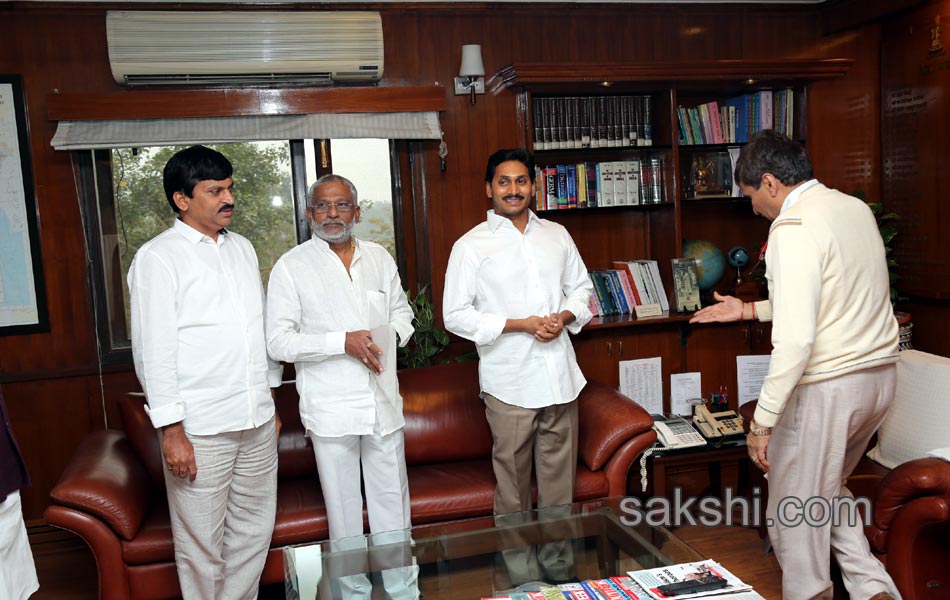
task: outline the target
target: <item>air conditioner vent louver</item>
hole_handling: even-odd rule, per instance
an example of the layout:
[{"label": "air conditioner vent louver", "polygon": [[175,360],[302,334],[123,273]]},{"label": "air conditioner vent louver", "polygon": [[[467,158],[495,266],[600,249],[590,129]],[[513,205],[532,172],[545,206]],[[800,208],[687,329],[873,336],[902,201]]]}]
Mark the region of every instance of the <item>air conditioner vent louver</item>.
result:
[{"label": "air conditioner vent louver", "polygon": [[166,85],[252,83],[294,83],[325,84],[334,81],[377,81],[382,77],[384,63],[381,18],[376,12],[289,12],[221,11],[216,12],[124,11],[108,11],[107,16],[108,49],[114,79],[122,85]]}]

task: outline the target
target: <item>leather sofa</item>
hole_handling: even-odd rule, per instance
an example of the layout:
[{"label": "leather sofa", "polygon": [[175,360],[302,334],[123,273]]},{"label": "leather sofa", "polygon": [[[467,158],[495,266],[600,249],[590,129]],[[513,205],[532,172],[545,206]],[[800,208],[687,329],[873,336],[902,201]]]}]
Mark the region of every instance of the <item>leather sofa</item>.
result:
[{"label": "leather sofa", "polygon": [[[177,598],[179,592],[158,439],[145,413],[141,397],[128,396],[120,404],[124,431],[110,429],[93,432],[81,443],[51,494],[52,502],[44,514],[49,523],[78,534],[90,546],[97,563],[101,600]],[[433,523],[492,514],[494,486],[491,458],[492,440],[479,394],[477,363],[469,362],[399,372],[406,421],[405,440],[413,524]],[[579,447],[575,500],[625,495],[628,470],[642,452],[656,441],[649,415],[634,402],[610,388],[591,381],[579,396]],[[283,422],[279,443],[278,497],[275,529],[262,578],[264,584],[283,581],[282,546],[325,540],[329,533],[313,455],[299,419],[296,394],[291,383],[278,393],[278,410]]]},{"label": "leather sofa", "polygon": [[[883,562],[904,600],[944,600],[950,597],[950,462],[930,457],[914,459],[889,469],[864,456],[846,482],[853,496],[872,500],[872,514],[865,528],[872,552]],[[751,421],[757,403],[751,402],[741,406],[740,412],[747,423]],[[768,489],[760,471],[750,464],[752,484]],[[763,494],[763,508],[768,497]]]}]

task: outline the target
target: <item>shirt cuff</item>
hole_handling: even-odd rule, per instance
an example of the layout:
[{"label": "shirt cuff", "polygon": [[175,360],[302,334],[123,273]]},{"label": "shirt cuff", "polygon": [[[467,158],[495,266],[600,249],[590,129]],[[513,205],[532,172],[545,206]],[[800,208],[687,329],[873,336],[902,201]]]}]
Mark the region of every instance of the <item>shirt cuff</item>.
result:
[{"label": "shirt cuff", "polygon": [[397,346],[402,348],[406,346],[414,331],[414,327],[410,324],[404,326],[400,323],[394,321],[391,325],[397,336]]},{"label": "shirt cuff", "polygon": [[153,408],[146,404],[145,409],[150,418],[152,424],[156,429],[183,421],[185,416],[184,405],[180,402],[174,402],[163,406]]},{"label": "shirt cuff", "polygon": [[326,348],[326,353],[329,355],[334,355],[345,354],[346,332],[331,332],[326,334],[325,338]]},{"label": "shirt cuff", "polygon": [[267,378],[269,388],[275,388],[279,387],[282,383],[282,379],[283,365],[279,365],[275,368],[269,368],[267,374]]},{"label": "shirt cuff", "polygon": [[774,427],[778,421],[781,415],[779,414],[775,414],[764,409],[761,405],[757,405],[754,415],[754,422],[764,427]]},{"label": "shirt cuff", "polygon": [[483,317],[482,321],[473,341],[478,345],[484,346],[493,344],[503,332],[506,324],[507,319],[504,316],[488,314]]},{"label": "shirt cuff", "polygon": [[772,322],[772,306],[770,300],[764,300],[753,303],[758,321],[763,322]]}]

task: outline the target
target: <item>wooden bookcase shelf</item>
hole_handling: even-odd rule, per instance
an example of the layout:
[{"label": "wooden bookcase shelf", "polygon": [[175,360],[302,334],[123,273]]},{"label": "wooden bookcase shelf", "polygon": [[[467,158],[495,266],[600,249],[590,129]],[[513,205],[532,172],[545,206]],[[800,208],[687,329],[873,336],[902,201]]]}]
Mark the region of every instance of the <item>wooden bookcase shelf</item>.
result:
[{"label": "wooden bookcase shelf", "polygon": [[[541,211],[542,217],[561,223],[570,231],[589,270],[611,269],[613,260],[656,259],[668,295],[673,294],[671,259],[682,255],[683,239],[707,239],[724,252],[734,246],[743,245],[753,257],[768,234],[768,221],[753,214],[747,197],[690,197],[691,164],[696,153],[723,152],[742,143],[686,144],[682,138],[679,107],[688,108],[767,90],[792,90],[795,105],[793,137],[804,138],[809,83],[843,77],[854,61],[850,59],[783,59],[775,60],[731,60],[641,64],[619,63],[516,63],[499,70],[487,83],[495,93],[508,88],[513,92],[519,144],[535,152],[535,99],[573,97],[624,96],[649,97],[651,104],[652,145],[540,149],[535,154],[538,165],[634,160],[663,155],[663,202],[654,204]],[[671,373],[702,371],[704,387],[723,384],[735,389],[735,355],[768,352],[767,324],[738,323],[721,326],[692,327],[687,323],[691,315],[673,312],[649,320],[627,315],[595,318],[575,340],[576,355],[587,378],[618,386],[618,361],[661,355],[665,382]],[[719,290],[727,293],[731,274],[728,265]]]}]

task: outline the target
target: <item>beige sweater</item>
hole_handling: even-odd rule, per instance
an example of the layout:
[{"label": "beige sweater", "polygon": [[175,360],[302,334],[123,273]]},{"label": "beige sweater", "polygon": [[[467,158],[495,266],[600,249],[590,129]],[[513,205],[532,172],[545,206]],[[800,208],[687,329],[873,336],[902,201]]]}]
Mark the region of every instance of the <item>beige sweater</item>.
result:
[{"label": "beige sweater", "polygon": [[899,361],[897,325],[889,299],[889,282],[884,248],[874,216],[865,202],[819,184],[804,191],[797,202],[779,215],[771,225],[765,261],[770,300],[755,303],[758,320],[773,321],[771,363],[759,397],[754,421],[763,426],[772,426],[778,421],[795,386]]}]

